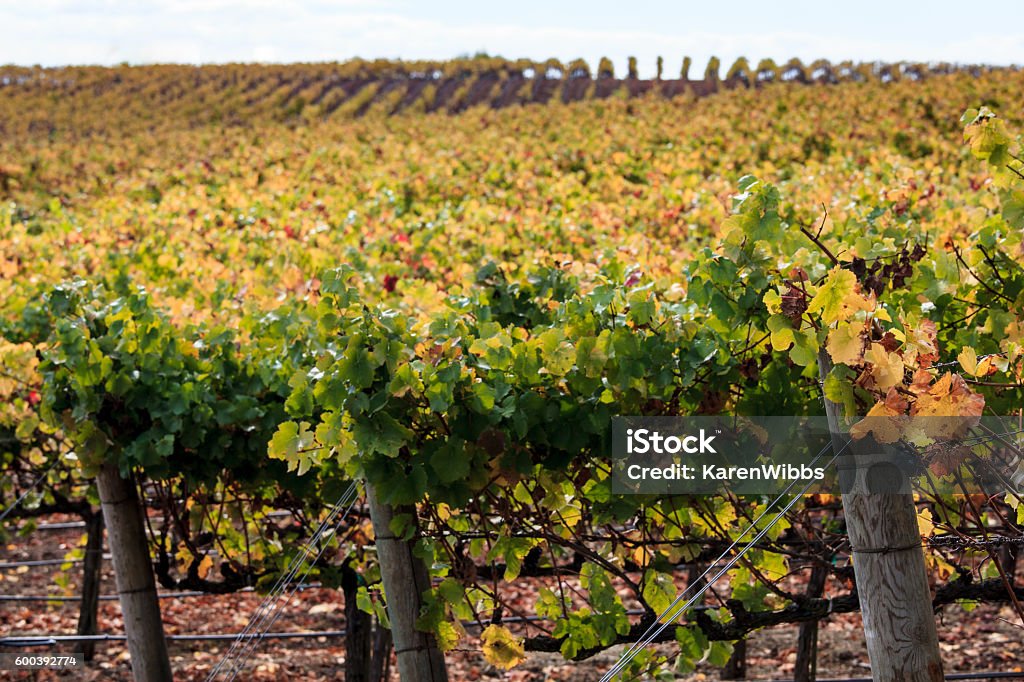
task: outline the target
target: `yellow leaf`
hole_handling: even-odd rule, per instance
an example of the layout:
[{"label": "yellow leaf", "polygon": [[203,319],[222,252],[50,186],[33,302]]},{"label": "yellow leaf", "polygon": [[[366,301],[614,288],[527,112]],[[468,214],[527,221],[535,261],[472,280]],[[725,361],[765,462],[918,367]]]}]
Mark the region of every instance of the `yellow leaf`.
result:
[{"label": "yellow leaf", "polygon": [[857,312],[863,310],[873,310],[875,306],[873,301],[865,298],[860,294],[856,276],[850,271],[837,266],[828,273],[825,281],[820,287],[808,306],[807,312],[811,314],[820,311],[822,319],[828,324],[849,319]]},{"label": "yellow leaf", "polygon": [[464,632],[462,625],[456,621],[454,624],[448,621],[441,621],[437,626],[435,633],[439,647],[442,651],[447,652],[455,648]]},{"label": "yellow leaf", "polygon": [[900,439],[907,419],[904,414],[906,404],[894,388],[889,390],[886,400],[877,402],[869,411],[863,420],[851,427],[850,434],[852,438],[859,440],[871,433],[879,443],[893,443]]},{"label": "yellow leaf", "polygon": [[930,320],[922,320],[917,327],[913,327],[908,324],[908,330],[904,360],[908,366],[912,366],[914,359],[923,367],[927,367],[929,363],[937,361],[938,357],[937,328],[934,322]]},{"label": "yellow leaf", "polygon": [[927,567],[931,570],[935,571],[939,578],[943,580],[948,579],[955,571],[953,566],[938,554],[929,552],[925,554],[925,559]]},{"label": "yellow leaf", "polygon": [[974,371],[975,376],[983,377],[996,372],[998,368],[996,364],[997,360],[990,356],[983,359],[979,362],[975,372]]},{"label": "yellow leaf", "polygon": [[977,353],[974,349],[968,346],[964,346],[963,349],[957,358],[962,368],[968,373],[976,376],[978,367]]},{"label": "yellow leaf", "polygon": [[934,534],[934,523],[931,511],[928,509],[921,509],[918,513],[917,518],[920,536],[929,537]]},{"label": "yellow leaf", "polygon": [[181,571],[186,574],[188,568],[192,561],[192,555],[187,545],[183,542],[180,542],[175,552],[175,558]]},{"label": "yellow leaf", "polygon": [[632,556],[634,563],[641,567],[646,567],[649,559],[649,554],[647,548],[641,544],[633,551]]},{"label": "yellow leaf", "polygon": [[839,324],[837,328],[832,330],[829,334],[826,347],[833,361],[838,364],[855,365],[860,364],[863,358],[865,343],[863,332],[864,324],[857,322]]},{"label": "yellow leaf", "polygon": [[886,392],[892,387],[902,383],[904,375],[904,366],[902,358],[896,353],[888,353],[880,343],[873,343],[865,358],[872,366],[872,375],[878,388]]},{"label": "yellow leaf", "polygon": [[910,413],[916,418],[923,417],[934,417],[924,420],[924,430],[930,437],[938,439],[948,439],[964,432],[973,425],[976,418],[981,416],[985,405],[985,398],[971,389],[959,374],[947,373],[926,392],[919,396]]},{"label": "yellow leaf", "polygon": [[504,670],[508,670],[522,663],[526,658],[522,640],[515,638],[506,627],[492,624],[485,629],[481,636],[484,657],[491,664]]},{"label": "yellow leaf", "polygon": [[206,579],[206,578],[213,566],[213,558],[209,555],[205,555],[198,565],[198,575],[200,579]]}]

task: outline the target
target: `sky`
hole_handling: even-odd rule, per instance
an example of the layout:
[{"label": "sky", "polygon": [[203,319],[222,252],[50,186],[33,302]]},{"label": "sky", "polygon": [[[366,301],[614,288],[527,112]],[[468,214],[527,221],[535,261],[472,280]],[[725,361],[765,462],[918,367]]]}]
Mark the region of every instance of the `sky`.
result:
[{"label": "sky", "polygon": [[714,54],[726,65],[740,55],[754,61],[768,56],[780,63],[796,55],[807,63],[816,59],[868,61],[943,61],[963,63],[1014,64],[1024,63],[1024,4],[1019,0],[904,2],[897,0],[799,1],[619,1],[519,0],[514,3],[397,0],[149,0],[0,0],[0,63],[49,66],[73,64],[341,61],[351,58],[445,59],[480,52],[507,57],[585,59],[594,67],[601,56],[612,58],[618,74],[625,73],[628,56],[637,56],[641,76],[653,75],[657,56],[664,56],[666,75],[677,72],[684,56],[692,56],[697,74]]}]

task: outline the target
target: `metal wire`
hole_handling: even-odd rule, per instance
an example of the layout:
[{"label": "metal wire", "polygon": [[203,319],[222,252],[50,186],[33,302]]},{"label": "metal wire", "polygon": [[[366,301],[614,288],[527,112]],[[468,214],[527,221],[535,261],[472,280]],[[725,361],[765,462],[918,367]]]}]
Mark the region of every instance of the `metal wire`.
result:
[{"label": "metal wire", "polygon": [[[10,570],[23,567],[39,567],[70,564],[76,564],[83,563],[85,559],[47,559],[43,560],[31,560],[4,562],[0,562],[0,570]],[[107,560],[111,559],[111,554],[104,554],[102,559]]]},{"label": "metal wire", "polygon": [[[784,498],[796,484],[798,479],[794,479],[773,502],[768,505],[740,534],[732,544],[695,580],[690,583],[670,604],[647,629],[641,637],[628,648],[613,667],[602,677],[600,682],[608,682],[619,673],[648,645],[682,614],[687,610],[718,580],[726,573],[779,521],[814,484],[814,480],[809,481],[799,493],[776,515],[775,519],[757,534],[754,539],[729,560],[726,565],[680,608],[679,604],[693,585],[699,584],[713,569],[715,564],[722,560],[739,545],[739,540],[756,527],[757,523],[767,515],[768,511]],[[826,466],[830,466],[849,445],[848,439],[841,448],[837,450]],[[833,445],[828,444],[819,451],[811,461],[811,466]]]},{"label": "metal wire", "polygon": [[59,456],[46,469],[17,499],[0,514],[0,523],[2,523],[6,518],[49,474],[56,466],[60,461]]},{"label": "metal wire", "polygon": [[[43,523],[37,524],[34,530],[45,531],[53,531],[85,528],[85,521],[72,521],[70,522],[61,522]],[[267,518],[282,518],[288,516],[294,516],[294,512],[287,510],[274,510],[263,515]]]},{"label": "metal wire", "polygon": [[[53,645],[58,642],[126,642],[126,635],[97,634],[99,635],[41,635],[11,636],[0,638],[0,646],[17,647]],[[265,633],[261,639],[309,638],[343,636],[346,630],[331,630],[329,631],[303,632],[285,632]],[[166,635],[167,641],[217,641],[238,639],[239,634],[198,634],[194,635]],[[547,622],[554,619],[541,616],[511,616],[502,618],[501,623],[522,623]],[[486,628],[490,623],[482,623],[475,620],[464,620],[460,623],[467,628]],[[629,616],[639,616],[647,613],[642,609],[632,609],[625,612]],[[697,607],[706,609],[711,607]]]},{"label": "metal wire", "polygon": [[[58,643],[66,642],[70,643],[83,642],[123,642],[127,640],[126,635],[116,635],[103,634],[99,635],[55,635],[33,636],[12,636],[0,638],[0,647],[22,647],[51,646]],[[265,633],[261,635],[261,639],[304,639],[326,637],[341,637],[346,635],[346,630],[332,630],[313,632],[285,632]],[[239,634],[221,634],[165,635],[165,639],[169,641],[221,641],[236,640]]]},{"label": "metal wire", "polygon": [[[285,595],[283,604],[287,604],[296,593],[302,589],[312,570],[327,549],[328,543],[323,542],[316,556],[307,566],[305,572],[299,582],[291,588],[291,592]],[[233,680],[243,668],[248,659],[254,654],[261,640],[258,636],[250,639],[248,643],[248,651],[244,650],[229,678],[229,682]],[[333,525],[333,530],[337,530],[341,525],[358,500],[358,491],[353,483],[352,499],[341,516]],[[261,629],[261,633],[271,629],[284,610],[280,609],[275,607],[270,613],[269,622],[265,621]]]},{"label": "metal wire", "polygon": [[[1019,671],[1013,672],[1002,672],[992,671],[990,672],[964,673],[953,673],[945,675],[944,679],[948,681],[963,680],[1017,679],[1024,678],[1024,672]],[[873,678],[818,678],[816,682],[873,682]],[[772,682],[796,682],[792,680],[773,680]]]},{"label": "metal wire", "polygon": [[[225,655],[208,676],[207,681],[215,680],[226,669],[232,680],[258,645],[259,640],[276,618],[270,619],[277,607],[281,597],[293,581],[304,563],[324,534],[342,522],[358,498],[358,486],[354,481],[337,501],[314,535],[293,558],[287,569],[278,579],[271,591],[261,603],[243,630],[237,637]],[[303,577],[301,585],[318,559],[326,548],[326,544],[321,546],[316,558],[310,565]],[[334,523],[343,506],[346,507],[341,519]],[[293,596],[294,590],[288,597]]]},{"label": "metal wire", "polygon": [[[77,602],[82,600],[82,596],[74,595],[45,595],[36,594],[32,595],[0,595],[0,602]],[[189,598],[208,596],[214,597],[256,592],[253,587],[243,587],[233,592],[221,593],[202,591],[158,592],[157,599],[166,599]],[[115,594],[98,595],[100,601],[119,601],[119,596]],[[301,591],[325,588],[319,583],[311,583],[297,589]]]},{"label": "metal wire", "polygon": [[207,679],[214,680],[224,668],[243,652],[242,640],[253,633],[258,624],[262,622],[268,609],[272,608],[288,583],[292,580],[311,550],[310,548],[319,540],[325,530],[336,515],[337,511],[354,489],[354,483],[338,500],[308,543],[304,545],[299,553],[295,556],[285,572],[281,574],[272,589],[260,604],[249,621],[233,643],[226,654],[212,671]]}]

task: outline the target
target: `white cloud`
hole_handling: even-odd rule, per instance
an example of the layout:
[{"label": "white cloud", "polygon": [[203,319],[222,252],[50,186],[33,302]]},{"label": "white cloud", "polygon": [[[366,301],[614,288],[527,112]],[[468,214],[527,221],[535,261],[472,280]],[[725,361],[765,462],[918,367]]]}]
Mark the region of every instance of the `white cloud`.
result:
[{"label": "white cloud", "polygon": [[645,29],[578,28],[555,21],[550,25],[476,20],[459,15],[420,19],[402,12],[402,1],[346,0],[339,2],[280,3],[276,0],[157,0],[147,3],[125,0],[94,0],[88,3],[69,0],[37,0],[31,3],[0,0],[0,62],[57,64],[134,62],[319,61],[385,57],[442,59],[478,51],[517,57],[573,59],[582,56],[594,65],[601,56],[610,56],[621,73],[630,54],[638,58],[642,74],[652,74],[657,55],[665,57],[667,74],[676,73],[684,55],[692,56],[698,73],[712,54],[727,64],[736,57],[786,59],[794,55],[808,61],[821,57],[832,59],[937,61],[1013,63],[1024,53],[1024,32],[978,37],[963,31],[955,42],[937,40],[927,31],[875,38],[849,34],[841,21],[833,21],[822,31],[795,30],[744,32],[679,30],[659,25],[655,14]]}]

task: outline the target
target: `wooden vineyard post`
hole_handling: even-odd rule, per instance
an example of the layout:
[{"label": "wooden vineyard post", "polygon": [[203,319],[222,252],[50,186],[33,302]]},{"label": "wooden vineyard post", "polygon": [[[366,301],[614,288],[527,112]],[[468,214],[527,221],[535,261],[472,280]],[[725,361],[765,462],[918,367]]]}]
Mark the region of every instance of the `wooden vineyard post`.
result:
[{"label": "wooden vineyard post", "polygon": [[372,647],[371,668],[369,682],[388,682],[390,675],[390,655],[392,647],[391,631],[375,618],[375,623]]},{"label": "wooden vineyard post", "polygon": [[[84,556],[81,600],[77,630],[78,636],[91,636],[97,634],[97,624],[98,606],[101,581],[104,525],[102,512],[91,511],[86,517],[87,542]],[[95,641],[85,641],[80,644],[78,649],[87,661],[92,660],[95,649]]]},{"label": "wooden vineyard post", "polygon": [[[819,620],[811,620],[800,624],[798,639],[797,654],[794,671],[794,682],[812,682],[816,681]],[[808,598],[821,598],[828,575],[828,568],[824,565],[815,565],[811,571],[805,595]]]},{"label": "wooden vineyard post", "polygon": [[367,483],[366,491],[374,532],[379,564],[385,592],[387,612],[390,620],[394,647],[401,682],[447,682],[447,674],[443,655],[433,635],[416,629],[416,622],[420,614],[423,593],[431,587],[426,564],[413,553],[414,540],[404,540],[395,536],[391,528],[396,509],[379,501],[373,486]]},{"label": "wooden vineyard post", "polygon": [[370,682],[372,673],[372,646],[373,624],[372,616],[359,608],[357,602],[359,579],[357,572],[346,563],[342,568],[341,584],[344,597],[344,607],[346,630],[345,653],[345,674],[344,678],[346,682]]},{"label": "wooden vineyard post", "polygon": [[722,680],[745,680],[747,676],[747,639],[740,639],[735,644],[731,655],[722,671]]},{"label": "wooden vineyard post", "polygon": [[[856,583],[873,680],[877,682],[940,682],[944,679],[930,594],[915,505],[911,494],[893,493],[858,493],[843,493],[842,500],[845,520],[852,550]],[[839,425],[844,415],[842,406],[825,398],[825,408],[836,452],[847,442]],[[819,376],[823,383],[832,369],[831,360],[823,348],[818,355]]]},{"label": "wooden vineyard post", "polygon": [[142,511],[133,480],[122,478],[116,464],[105,463],[97,475],[96,480],[105,522],[130,656],[133,677],[136,682],[171,682],[172,676],[143,520]]}]

